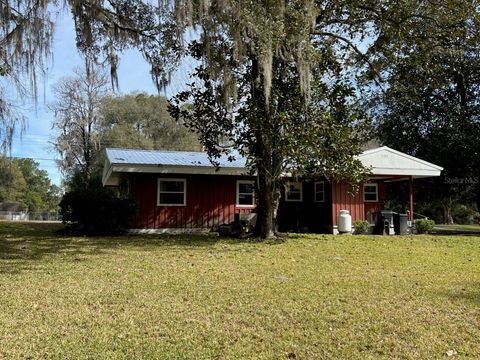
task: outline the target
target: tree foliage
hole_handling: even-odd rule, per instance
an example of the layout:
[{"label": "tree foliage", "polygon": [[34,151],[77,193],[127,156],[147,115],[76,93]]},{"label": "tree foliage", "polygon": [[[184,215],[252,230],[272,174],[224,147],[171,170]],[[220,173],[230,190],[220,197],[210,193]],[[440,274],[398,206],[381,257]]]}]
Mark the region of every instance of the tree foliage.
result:
[{"label": "tree foliage", "polygon": [[49,56],[53,35],[53,27],[52,14],[50,5],[56,1],[34,0],[23,0],[21,1],[0,1],[0,130],[0,144],[4,151],[10,147],[13,134],[16,127],[23,124],[23,117],[21,113],[19,99],[24,99],[31,96],[36,100],[38,84],[45,70],[45,63]]},{"label": "tree foliage", "polygon": [[20,203],[25,211],[57,211],[60,198],[60,190],[57,185],[52,184],[46,171],[39,169],[39,164],[32,159],[24,158],[16,158],[10,159],[2,156],[0,159],[0,202],[16,202]]},{"label": "tree foliage", "polygon": [[384,39],[387,45],[377,53],[377,66],[384,75],[384,91],[371,94],[373,113],[377,126],[377,136],[385,144],[445,167],[441,178],[422,183],[415,199],[443,209],[443,222],[453,222],[452,209],[457,200],[467,204],[476,200],[480,209],[480,169],[478,139],[480,135],[480,104],[479,100],[480,78],[480,34],[479,9],[470,1],[450,0],[437,4],[426,2],[418,5],[417,16],[400,27],[395,37],[392,33]]},{"label": "tree foliage", "polygon": [[180,122],[175,122],[167,111],[168,105],[166,98],[142,93],[119,96],[111,96],[103,98],[100,111],[102,119],[100,142],[103,147],[137,148],[144,149],[185,150],[200,150],[201,148],[196,135]]},{"label": "tree foliage", "polygon": [[108,79],[101,67],[87,60],[83,69],[75,69],[75,76],[61,79],[54,88],[56,99],[50,106],[56,116],[52,126],[57,134],[54,144],[54,148],[60,155],[59,167],[67,176],[79,171],[88,179],[94,171],[96,153],[100,150],[99,135],[102,126],[100,112],[101,101],[109,93]]}]

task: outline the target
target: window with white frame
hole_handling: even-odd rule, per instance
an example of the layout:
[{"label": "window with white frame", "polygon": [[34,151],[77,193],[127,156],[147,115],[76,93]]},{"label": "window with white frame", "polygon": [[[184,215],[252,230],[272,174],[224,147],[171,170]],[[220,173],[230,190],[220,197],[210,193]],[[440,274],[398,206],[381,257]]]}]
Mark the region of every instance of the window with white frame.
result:
[{"label": "window with white frame", "polygon": [[303,200],[302,182],[288,182],[287,184],[286,182],[285,196],[285,200],[295,202],[295,201],[299,202]]},{"label": "window with white frame", "polygon": [[254,181],[248,180],[237,180],[236,203],[237,206],[248,206],[250,207],[255,206],[255,198]]},{"label": "window with white frame", "polygon": [[314,201],[318,203],[319,202],[325,202],[325,186],[324,181],[314,182]]},{"label": "window with white frame", "polygon": [[181,179],[159,178],[158,181],[158,190],[157,205],[162,206],[182,206],[186,205],[186,179]]},{"label": "window with white frame", "polygon": [[374,183],[366,183],[368,184],[364,184],[364,202],[378,202],[378,184]]}]

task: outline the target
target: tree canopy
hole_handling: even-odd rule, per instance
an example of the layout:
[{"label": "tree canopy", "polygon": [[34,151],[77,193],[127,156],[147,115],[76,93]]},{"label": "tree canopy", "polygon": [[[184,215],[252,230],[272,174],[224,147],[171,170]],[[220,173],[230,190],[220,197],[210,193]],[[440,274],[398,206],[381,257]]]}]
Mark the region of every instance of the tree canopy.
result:
[{"label": "tree canopy", "polygon": [[46,171],[39,168],[39,163],[27,158],[9,158],[0,156],[0,202],[16,202],[20,203],[25,211],[57,211],[60,198],[60,191],[59,187],[51,183]]},{"label": "tree canopy", "polygon": [[196,134],[192,132],[182,123],[174,121],[168,111],[168,103],[166,97],[150,95],[142,93],[120,96],[110,96],[103,98],[100,110],[102,121],[100,139],[101,147],[114,147],[171,150],[201,150]]},{"label": "tree canopy", "polygon": [[385,41],[389,44],[377,53],[378,60],[377,67],[382,70],[385,84],[384,91],[372,92],[368,98],[377,127],[377,136],[387,145],[445,167],[441,178],[429,181],[418,193],[417,199],[432,204],[438,203],[444,209],[444,222],[453,222],[451,212],[454,202],[471,203],[475,198],[480,209],[480,171],[478,139],[480,135],[480,104],[479,100],[480,78],[480,28],[478,9],[473,2],[451,0],[436,4],[425,2],[419,9],[419,16],[408,21],[408,27],[399,28],[399,37],[390,36]]}]

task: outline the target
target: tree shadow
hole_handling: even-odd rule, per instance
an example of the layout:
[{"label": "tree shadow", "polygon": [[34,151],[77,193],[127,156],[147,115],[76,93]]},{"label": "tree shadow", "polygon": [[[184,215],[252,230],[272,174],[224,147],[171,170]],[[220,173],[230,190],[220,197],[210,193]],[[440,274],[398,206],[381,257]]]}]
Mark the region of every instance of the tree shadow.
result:
[{"label": "tree shadow", "polygon": [[438,295],[445,297],[452,301],[456,302],[467,303],[473,304],[480,307],[480,282],[475,283],[466,284],[461,288],[455,288],[455,289],[439,291]]},{"label": "tree shadow", "polygon": [[[18,273],[24,270],[39,269],[43,264],[39,261],[48,256],[63,255],[66,261],[84,261],[88,256],[112,253],[117,249],[130,247],[147,251],[162,247],[169,250],[204,251],[209,248],[216,250],[219,243],[229,245],[220,250],[225,252],[240,251],[256,251],[259,240],[250,238],[222,238],[212,234],[185,234],[171,235],[167,234],[157,235],[130,235],[110,237],[91,237],[58,235],[57,231],[62,228],[61,224],[21,223],[1,223],[0,228],[0,273]],[[250,248],[243,245],[250,244]]]}]

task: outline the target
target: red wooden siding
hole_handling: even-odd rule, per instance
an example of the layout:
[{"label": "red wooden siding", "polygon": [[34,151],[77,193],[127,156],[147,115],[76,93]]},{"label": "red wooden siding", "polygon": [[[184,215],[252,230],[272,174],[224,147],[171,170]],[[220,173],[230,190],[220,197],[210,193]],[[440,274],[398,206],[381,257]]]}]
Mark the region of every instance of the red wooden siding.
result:
[{"label": "red wooden siding", "polygon": [[363,187],[361,187],[357,194],[354,195],[348,194],[349,186],[347,183],[332,183],[332,224],[337,226],[337,220],[338,214],[340,210],[348,210],[352,217],[352,221],[365,219],[365,211],[363,197]]},{"label": "red wooden siding", "polygon": [[[162,228],[211,228],[224,223],[233,222],[235,213],[250,213],[255,209],[236,206],[236,181],[241,178],[232,176],[218,175],[169,175],[135,174],[130,177],[130,194],[137,204],[137,213],[132,227],[149,229]],[[157,206],[157,184],[158,178],[169,178],[186,179],[186,206]]]},{"label": "red wooden siding", "polygon": [[371,222],[373,218],[372,217],[373,213],[384,209],[385,197],[385,183],[382,181],[373,181],[373,180],[369,182],[372,183],[377,183],[378,189],[378,202],[365,202],[364,206],[365,208],[365,219]]},{"label": "red wooden siding", "polygon": [[348,192],[350,186],[346,183],[332,183],[332,221],[333,225],[337,225],[337,218],[340,210],[348,210],[352,217],[352,221],[359,220],[370,220],[370,214],[377,211],[384,209],[385,195],[385,184],[381,181],[371,181],[370,183],[374,182],[378,184],[378,202],[364,202],[363,191],[363,186],[361,186],[357,194],[351,195]]}]

